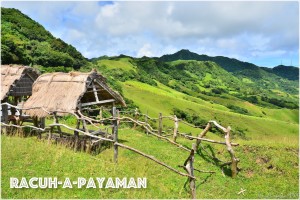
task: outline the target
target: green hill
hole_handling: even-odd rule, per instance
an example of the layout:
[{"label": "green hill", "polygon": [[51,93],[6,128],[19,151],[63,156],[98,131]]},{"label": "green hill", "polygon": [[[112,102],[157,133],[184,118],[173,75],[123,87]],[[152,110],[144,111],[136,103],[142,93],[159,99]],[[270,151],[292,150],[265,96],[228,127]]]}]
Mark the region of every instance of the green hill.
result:
[{"label": "green hill", "polygon": [[[161,113],[166,116],[175,114],[185,121],[198,126],[203,125],[209,120],[216,120],[224,126],[232,126],[232,140],[240,144],[235,150],[240,161],[239,165],[240,171],[236,179],[231,178],[222,172],[219,165],[209,156],[213,154],[223,160],[228,160],[229,156],[224,146],[210,145],[203,142],[204,150],[195,155],[195,165],[198,169],[216,171],[212,175],[196,172],[197,198],[262,198],[266,199],[299,197],[299,130],[298,81],[289,74],[284,75],[284,68],[280,67],[273,71],[258,67],[252,64],[224,57],[210,57],[183,50],[173,55],[167,55],[160,58],[135,58],[124,55],[112,57],[104,56],[87,60],[73,47],[54,37],[39,24],[17,10],[2,8],[2,63],[32,64],[43,72],[79,70],[84,72],[96,69],[106,77],[109,84],[126,98],[128,110],[138,107],[140,111],[154,117]],[[119,162],[116,166],[113,162],[113,152],[110,148],[97,155],[75,152],[59,145],[50,145],[33,137],[21,138],[14,136],[2,136],[1,176],[2,198],[9,198],[131,198],[190,198],[188,191],[183,187],[186,179],[132,152],[123,149],[119,149]],[[9,188],[9,177],[34,177],[42,177],[74,178],[81,177],[148,177],[148,188],[143,190],[113,189],[27,189],[17,190]],[[176,147],[154,137],[146,135],[142,129],[133,129],[123,123],[119,128],[120,142],[138,149],[155,157],[176,168],[187,158],[188,152],[181,151]],[[190,127],[180,123],[180,131],[196,136],[203,129]],[[208,132],[208,138],[222,140],[224,136],[215,131]],[[75,123],[71,117],[65,117],[59,121],[74,127]],[[163,119],[163,128],[172,130],[174,122]],[[192,141],[179,137],[178,142],[190,148]],[[246,190],[244,195],[238,194],[242,189]],[[46,123],[51,123],[53,119],[47,119]]]},{"label": "green hill", "polygon": [[[213,57],[205,55],[200,55],[185,49],[184,49],[172,54],[168,55],[164,55],[157,59],[161,60],[159,61],[167,62],[179,60],[188,60],[207,61],[211,61],[216,63],[227,71],[231,72],[235,75],[243,75],[249,78],[257,80],[262,79],[266,77],[271,76],[274,74],[282,78],[291,80],[298,81],[299,77],[299,69],[296,67],[279,65],[279,66],[273,68],[259,67],[253,64],[248,62],[244,62],[236,59],[222,56],[217,56]],[[265,71],[269,73],[265,73]]]},{"label": "green hill", "polygon": [[72,67],[76,69],[87,64],[86,58],[71,45],[67,44],[60,39],[56,38],[41,25],[22,13],[18,9],[5,8],[1,8],[1,58],[2,64],[12,64],[41,65],[47,67],[55,67],[59,66]]},{"label": "green hill", "polygon": [[278,76],[291,80],[299,80],[299,68],[297,67],[291,66],[279,65],[273,68],[262,68],[265,70],[272,73],[276,74]]}]

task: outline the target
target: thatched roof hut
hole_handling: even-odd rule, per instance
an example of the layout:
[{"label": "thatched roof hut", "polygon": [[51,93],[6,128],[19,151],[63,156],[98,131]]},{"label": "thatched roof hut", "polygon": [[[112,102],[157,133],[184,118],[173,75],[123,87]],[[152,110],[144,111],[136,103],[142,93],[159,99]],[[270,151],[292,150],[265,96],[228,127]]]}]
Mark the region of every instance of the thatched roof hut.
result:
[{"label": "thatched roof hut", "polygon": [[[41,75],[35,82],[33,86],[33,95],[24,103],[24,108],[41,107],[50,112],[57,112],[57,115],[61,116],[67,114],[63,112],[75,113],[79,109],[86,106],[114,103],[120,104],[125,107],[126,105],[122,97],[116,92],[109,88],[104,77],[95,71],[93,71],[89,73],[74,72],[66,73],[59,72]],[[43,109],[39,108],[35,109],[31,109],[24,112],[30,116],[43,117],[49,115]]]},{"label": "thatched roof hut", "polygon": [[11,96],[17,97],[26,96],[30,96],[32,92],[32,86],[34,82],[37,78],[39,74],[36,70],[32,68],[27,66],[13,65],[1,65],[1,101],[3,101],[6,97]]}]

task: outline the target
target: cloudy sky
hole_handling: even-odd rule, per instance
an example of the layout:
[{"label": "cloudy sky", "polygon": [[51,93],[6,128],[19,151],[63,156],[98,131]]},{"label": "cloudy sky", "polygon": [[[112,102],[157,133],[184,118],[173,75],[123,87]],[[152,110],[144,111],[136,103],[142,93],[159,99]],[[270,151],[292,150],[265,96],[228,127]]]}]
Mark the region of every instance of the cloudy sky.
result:
[{"label": "cloudy sky", "polygon": [[298,1],[290,2],[285,1],[279,2],[243,2],[239,1],[233,2],[209,2],[203,1],[183,2],[173,1],[157,2],[143,2],[123,1],[99,2],[95,1],[85,2],[78,1],[74,2],[68,1],[64,2],[54,1],[9,2],[5,1],[1,6],[16,8],[41,24],[55,36],[60,38],[76,47],[85,57],[90,58],[105,55],[109,56],[123,54],[136,57],[147,56],[159,56],[174,53],[181,49],[188,49],[199,54],[206,54],[212,56],[222,55],[235,58],[262,66],[272,67],[281,64],[299,66],[299,5]]}]

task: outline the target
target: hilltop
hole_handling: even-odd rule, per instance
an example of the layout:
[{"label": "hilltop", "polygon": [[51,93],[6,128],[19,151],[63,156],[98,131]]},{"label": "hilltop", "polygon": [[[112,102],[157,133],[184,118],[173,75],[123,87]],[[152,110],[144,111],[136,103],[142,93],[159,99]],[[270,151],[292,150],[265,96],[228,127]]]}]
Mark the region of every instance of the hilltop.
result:
[{"label": "hilltop", "polygon": [[81,53],[77,51],[74,47],[55,37],[41,25],[16,9],[8,8],[1,8],[1,56],[2,64],[14,64],[37,65],[41,65],[47,67],[56,67],[60,66],[78,68],[87,64],[87,59],[83,57]]}]

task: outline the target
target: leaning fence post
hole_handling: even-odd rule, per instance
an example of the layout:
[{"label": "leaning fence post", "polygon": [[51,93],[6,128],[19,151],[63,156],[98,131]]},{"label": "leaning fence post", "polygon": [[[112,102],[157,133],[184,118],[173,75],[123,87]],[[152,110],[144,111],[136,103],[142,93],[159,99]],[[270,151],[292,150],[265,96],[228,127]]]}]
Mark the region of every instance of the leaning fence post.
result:
[{"label": "leaning fence post", "polygon": [[176,142],[178,129],[179,124],[178,123],[178,119],[176,115],[174,115],[174,128],[173,141]]},{"label": "leaning fence post", "polygon": [[113,129],[114,145],[114,162],[117,163],[118,159],[118,145],[116,144],[118,141],[118,123],[116,117],[116,108],[114,105],[113,110],[113,119],[114,117],[113,124]]},{"label": "leaning fence post", "polygon": [[162,113],[159,113],[159,120],[158,133],[160,135],[162,135]]},{"label": "leaning fence post", "polygon": [[232,162],[231,163],[232,178],[235,178],[237,174],[237,164],[239,160],[235,157],[235,154],[230,141],[230,130],[231,130],[230,126],[229,126],[226,131],[225,136],[225,141],[227,146],[227,150],[229,153],[231,157]]},{"label": "leaning fence post", "polygon": [[[191,156],[189,162],[189,171],[191,176],[194,177],[194,169],[193,165],[194,161],[194,157],[195,147],[196,147],[194,143],[192,145]],[[192,199],[196,199],[196,188],[195,179],[193,178],[189,178],[190,180],[190,187],[191,191]]]}]

